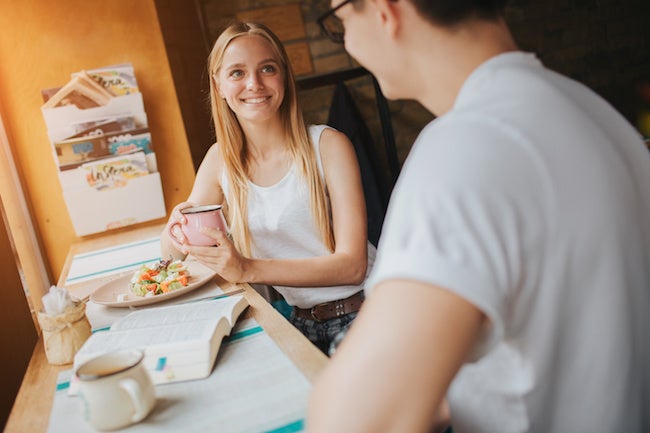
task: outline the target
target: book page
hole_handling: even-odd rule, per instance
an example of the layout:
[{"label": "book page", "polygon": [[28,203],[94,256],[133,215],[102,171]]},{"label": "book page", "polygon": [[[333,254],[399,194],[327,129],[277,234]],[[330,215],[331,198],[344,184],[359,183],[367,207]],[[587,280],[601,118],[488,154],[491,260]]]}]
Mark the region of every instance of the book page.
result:
[{"label": "book page", "polygon": [[112,351],[132,349],[142,349],[160,345],[172,344],[177,345],[186,343],[190,344],[194,341],[206,342],[211,338],[219,319],[211,319],[173,324],[162,325],[151,328],[143,328],[124,331],[101,331],[94,334],[88,339],[77,354],[79,359],[98,354]]},{"label": "book page", "polygon": [[116,322],[109,330],[96,332],[88,339],[74,357],[74,365],[77,367],[90,359],[107,352],[135,349],[143,350],[145,355],[144,362],[146,368],[151,372],[156,372],[151,376],[155,383],[164,383],[194,379],[207,376],[214,364],[223,337],[230,333],[234,321],[248,305],[247,299],[240,295],[211,300],[206,300],[140,310],[131,313]]},{"label": "book page", "polygon": [[241,296],[231,296],[219,299],[207,301],[195,302],[170,306],[150,308],[136,311],[115,322],[111,327],[111,331],[154,327],[158,328],[162,326],[183,323],[189,323],[219,317],[226,317],[232,326],[233,312],[238,305],[243,302],[244,306],[248,305],[246,299]]}]

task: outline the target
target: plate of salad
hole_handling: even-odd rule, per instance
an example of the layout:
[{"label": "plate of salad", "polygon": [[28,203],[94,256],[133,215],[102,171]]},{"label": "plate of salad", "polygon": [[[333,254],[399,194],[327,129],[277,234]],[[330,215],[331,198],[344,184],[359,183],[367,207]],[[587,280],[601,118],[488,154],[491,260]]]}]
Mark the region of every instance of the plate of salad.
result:
[{"label": "plate of salad", "polygon": [[158,262],[144,265],[134,272],[110,281],[97,288],[90,296],[90,300],[96,303],[114,307],[125,307],[146,305],[159,302],[182,295],[202,286],[212,279],[217,273],[196,261],[162,260]]}]

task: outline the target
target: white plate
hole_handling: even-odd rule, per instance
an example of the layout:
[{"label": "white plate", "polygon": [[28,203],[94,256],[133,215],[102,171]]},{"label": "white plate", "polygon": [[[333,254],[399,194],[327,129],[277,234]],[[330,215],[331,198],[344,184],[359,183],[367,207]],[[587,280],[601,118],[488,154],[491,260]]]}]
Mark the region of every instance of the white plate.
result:
[{"label": "white plate", "polygon": [[[90,296],[90,300],[96,303],[114,307],[125,307],[147,305],[164,301],[187,293],[202,286],[212,279],[216,274],[216,272],[205,266],[195,261],[186,261],[190,275],[188,285],[176,290],[157,295],[145,297],[138,296],[131,292],[129,285],[135,271],[104,284],[97,288]],[[125,300],[118,301],[119,295],[126,295]]]}]

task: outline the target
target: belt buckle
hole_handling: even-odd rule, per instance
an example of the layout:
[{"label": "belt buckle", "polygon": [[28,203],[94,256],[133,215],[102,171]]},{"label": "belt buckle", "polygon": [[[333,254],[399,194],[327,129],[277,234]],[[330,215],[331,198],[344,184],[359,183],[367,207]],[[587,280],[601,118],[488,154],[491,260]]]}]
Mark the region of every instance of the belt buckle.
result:
[{"label": "belt buckle", "polygon": [[321,323],[321,321],[315,314],[315,308],[322,304],[318,304],[310,308],[310,314],[312,318],[315,322]]},{"label": "belt buckle", "polygon": [[320,324],[323,320],[317,317],[315,313],[315,308],[328,305],[334,303],[334,313],[335,313],[334,317],[340,317],[346,315],[345,308],[345,303],[341,300],[336,301],[332,301],[319,304],[312,307],[309,311],[312,319]]}]

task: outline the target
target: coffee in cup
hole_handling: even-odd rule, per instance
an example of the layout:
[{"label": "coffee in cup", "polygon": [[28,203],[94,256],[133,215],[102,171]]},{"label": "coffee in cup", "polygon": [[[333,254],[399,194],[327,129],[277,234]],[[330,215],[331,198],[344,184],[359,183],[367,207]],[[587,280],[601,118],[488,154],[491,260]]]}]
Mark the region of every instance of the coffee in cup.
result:
[{"label": "coffee in cup", "polygon": [[[195,246],[208,246],[215,245],[216,241],[212,238],[202,233],[201,229],[205,227],[207,228],[218,229],[227,234],[227,226],[221,205],[205,205],[185,208],[180,211],[185,217],[188,223],[184,224],[179,224],[183,234],[186,238],[188,243]],[[169,230],[169,235],[175,240],[180,243],[173,231],[174,223]]]},{"label": "coffee in cup", "polygon": [[131,350],[103,354],[84,363],[76,369],[75,374],[79,380],[79,394],[84,405],[85,418],[95,429],[105,431],[118,429],[143,420],[151,411],[155,403],[155,389],[150,377],[142,362],[144,357],[143,351]]}]

